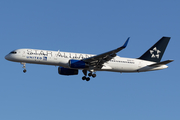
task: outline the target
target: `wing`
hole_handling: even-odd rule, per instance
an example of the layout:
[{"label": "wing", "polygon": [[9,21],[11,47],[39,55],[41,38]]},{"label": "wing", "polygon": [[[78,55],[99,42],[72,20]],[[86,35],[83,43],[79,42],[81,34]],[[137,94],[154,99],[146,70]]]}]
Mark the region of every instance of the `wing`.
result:
[{"label": "wing", "polygon": [[92,67],[101,68],[103,65],[102,64],[110,60],[115,57],[117,52],[121,51],[122,49],[126,48],[127,44],[128,44],[129,38],[128,38],[124,44],[122,44],[124,45],[118,48],[105,53],[100,54],[95,56],[84,59],[81,60],[87,63]]}]

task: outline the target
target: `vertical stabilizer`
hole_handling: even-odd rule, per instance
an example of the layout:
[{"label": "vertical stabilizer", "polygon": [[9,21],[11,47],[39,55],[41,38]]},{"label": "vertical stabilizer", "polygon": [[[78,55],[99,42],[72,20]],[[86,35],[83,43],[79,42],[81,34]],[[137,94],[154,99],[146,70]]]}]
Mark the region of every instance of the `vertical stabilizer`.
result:
[{"label": "vertical stabilizer", "polygon": [[169,42],[170,38],[171,37],[163,37],[156,43],[148,50],[139,58],[137,59],[148,60],[146,61],[160,62],[162,57]]}]

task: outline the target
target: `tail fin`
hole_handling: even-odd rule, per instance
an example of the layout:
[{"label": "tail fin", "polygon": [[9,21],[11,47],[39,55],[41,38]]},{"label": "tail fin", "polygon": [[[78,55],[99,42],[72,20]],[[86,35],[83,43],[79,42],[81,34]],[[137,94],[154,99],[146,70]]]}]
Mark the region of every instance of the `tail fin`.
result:
[{"label": "tail fin", "polygon": [[170,38],[171,37],[163,37],[155,44],[147,51],[139,58],[137,59],[148,60],[146,61],[160,62],[166,48],[169,42]]}]

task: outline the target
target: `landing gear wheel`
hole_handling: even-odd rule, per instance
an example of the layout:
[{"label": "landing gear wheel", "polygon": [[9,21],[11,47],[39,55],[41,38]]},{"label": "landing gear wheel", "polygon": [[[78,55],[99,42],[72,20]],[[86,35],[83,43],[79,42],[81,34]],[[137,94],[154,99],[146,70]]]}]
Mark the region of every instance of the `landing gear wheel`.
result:
[{"label": "landing gear wheel", "polygon": [[86,81],[89,81],[91,79],[88,77],[87,76]]},{"label": "landing gear wheel", "polygon": [[92,77],[95,78],[96,76],[96,74],[92,74]]},{"label": "landing gear wheel", "polygon": [[83,75],[82,80],[86,80],[86,76],[84,76]]},{"label": "landing gear wheel", "polygon": [[28,71],[25,69],[22,71],[25,73]]},{"label": "landing gear wheel", "polygon": [[93,75],[92,74],[91,71],[88,75],[89,77]]},{"label": "landing gear wheel", "polygon": [[92,68],[92,70],[88,70],[89,72],[87,75],[87,70],[82,70],[82,71],[84,75],[82,78],[82,80],[90,81],[90,77],[91,77],[95,78],[96,76],[95,72]]}]

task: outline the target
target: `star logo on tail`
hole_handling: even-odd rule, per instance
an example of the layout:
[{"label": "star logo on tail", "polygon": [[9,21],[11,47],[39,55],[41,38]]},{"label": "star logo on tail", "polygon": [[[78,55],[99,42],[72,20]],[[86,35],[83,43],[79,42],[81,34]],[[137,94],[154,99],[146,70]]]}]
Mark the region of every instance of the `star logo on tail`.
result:
[{"label": "star logo on tail", "polygon": [[150,50],[150,54],[152,55],[151,58],[159,58],[159,54],[162,52],[159,50],[155,47],[154,46],[153,50]]}]

